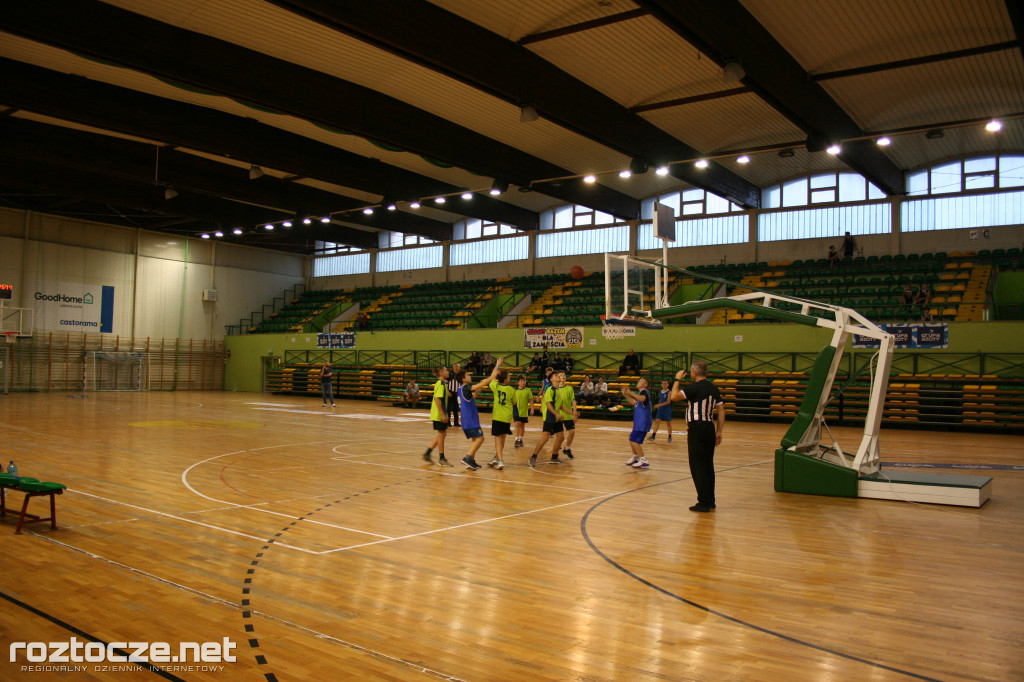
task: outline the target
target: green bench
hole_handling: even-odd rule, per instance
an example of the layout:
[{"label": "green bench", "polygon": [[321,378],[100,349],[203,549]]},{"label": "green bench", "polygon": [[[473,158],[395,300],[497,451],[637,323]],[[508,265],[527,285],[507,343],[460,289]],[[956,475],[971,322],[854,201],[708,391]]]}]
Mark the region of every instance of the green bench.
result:
[{"label": "green bench", "polygon": [[[0,517],[5,517],[7,513],[6,500],[7,492],[24,492],[25,496],[18,519],[15,534],[20,534],[24,523],[30,523],[50,521],[52,530],[56,530],[55,496],[63,493],[66,488],[64,484],[52,482],[42,482],[37,479],[28,477],[19,477],[4,473],[0,473]],[[33,497],[50,497],[50,517],[41,517],[27,512],[29,501]]]}]

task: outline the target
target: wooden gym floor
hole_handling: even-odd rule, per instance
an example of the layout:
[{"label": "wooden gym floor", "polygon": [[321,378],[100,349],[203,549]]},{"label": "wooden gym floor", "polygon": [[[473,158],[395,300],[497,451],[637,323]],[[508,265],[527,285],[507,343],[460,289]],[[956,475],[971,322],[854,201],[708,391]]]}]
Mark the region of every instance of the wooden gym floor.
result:
[{"label": "wooden gym floor", "polygon": [[[1010,680],[1024,677],[1024,436],[884,430],[883,461],[956,466],[1017,465],[1009,468],[964,472],[994,476],[993,498],[981,509],[774,493],[772,453],[786,426],[730,422],[716,457],[719,509],[710,515],[686,510],[696,500],[686,461],[685,435],[645,446],[653,466],[640,472],[626,466],[628,423],[582,420],[573,448],[575,461],[529,469],[525,463],[538,432],[535,417],[524,449],[506,448],[507,470],[467,472],[458,462],[468,445],[460,430],[449,432],[447,452],[454,469],[426,465],[420,457],[432,434],[426,413],[361,401],[340,401],[336,410],[321,408],[319,399],[219,392],[0,395],[0,458],[18,462],[22,474],[69,485],[57,505],[59,530],[38,523],[16,537],[10,516],[0,526],[0,628],[5,646],[14,641],[68,642],[72,636],[106,642],[235,642],[238,659],[219,670],[105,672],[92,663],[78,673],[26,672],[2,655],[0,679],[370,680]],[[832,429],[848,451],[858,444],[856,429]],[[489,434],[477,460],[487,462],[494,450]]]}]

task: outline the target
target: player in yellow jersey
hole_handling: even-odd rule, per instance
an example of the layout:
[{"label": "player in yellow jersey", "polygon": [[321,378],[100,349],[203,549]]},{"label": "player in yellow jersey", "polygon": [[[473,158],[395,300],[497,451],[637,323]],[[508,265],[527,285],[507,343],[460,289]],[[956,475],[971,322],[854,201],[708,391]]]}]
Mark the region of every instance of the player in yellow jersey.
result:
[{"label": "player in yellow jersey", "polygon": [[[562,445],[562,452],[570,459],[574,458],[571,447],[575,434],[575,420],[579,418],[579,411],[577,407],[575,390],[567,384],[567,376],[565,370],[559,373],[559,385],[555,393],[555,407],[563,417],[563,426],[565,433],[565,439]],[[553,451],[552,456],[553,461],[558,459],[558,451]]]},{"label": "player in yellow jersey", "polygon": [[524,447],[523,438],[525,432],[525,425],[529,422],[529,417],[533,410],[534,402],[534,396],[532,391],[527,388],[527,378],[524,376],[520,376],[517,381],[517,387],[514,394],[513,416],[514,422],[513,430],[515,437],[514,447]]},{"label": "player in yellow jersey", "polygon": [[423,455],[424,462],[433,463],[431,453],[434,447],[438,449],[439,458],[438,465],[443,466],[452,466],[447,460],[444,453],[446,431],[449,424],[449,417],[446,410],[447,396],[446,381],[449,375],[449,370],[443,364],[435,369],[436,382],[433,389],[430,413],[435,434],[433,439]]},{"label": "player in yellow jersey", "polygon": [[490,382],[489,387],[494,395],[491,430],[495,445],[495,456],[487,465],[500,470],[504,468],[503,451],[506,436],[512,434],[512,422],[514,418],[514,405],[516,389],[508,385],[509,378],[507,369],[501,369],[498,373],[496,378]]}]

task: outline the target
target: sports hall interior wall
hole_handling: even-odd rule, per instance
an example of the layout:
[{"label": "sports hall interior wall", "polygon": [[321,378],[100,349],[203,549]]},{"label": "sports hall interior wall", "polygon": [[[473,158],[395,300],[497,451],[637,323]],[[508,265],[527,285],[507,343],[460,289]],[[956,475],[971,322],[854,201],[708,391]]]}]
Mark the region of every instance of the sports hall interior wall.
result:
[{"label": "sports hall interior wall", "polygon": [[[15,285],[14,296],[8,306],[32,308],[35,291],[102,285],[115,286],[113,336],[218,340],[224,337],[225,325],[236,322],[306,279],[306,257],[244,246],[109,225],[11,209],[0,209],[0,281]],[[202,301],[204,289],[218,290],[218,301]]]},{"label": "sports hall interior wall", "polygon": [[[355,287],[413,284],[563,273],[568,273],[573,265],[579,265],[589,272],[604,270],[603,253],[589,255],[543,258],[465,266],[432,268],[410,271],[315,278],[310,281],[310,289],[340,289]],[[988,238],[980,238],[978,230],[963,229],[856,236],[858,250],[865,256],[875,256],[922,253],[989,250],[1024,247],[1024,225],[989,227]],[[830,244],[840,248],[843,236],[756,242],[756,221],[752,213],[751,235],[747,243],[669,249],[669,264],[682,267],[699,264],[742,263],[803,260],[825,258]],[[641,258],[656,259],[661,258],[661,251],[641,251],[636,254]]]},{"label": "sports hall interior wall", "polygon": [[[592,353],[625,354],[631,347],[640,353],[817,353],[832,338],[829,330],[786,324],[745,324],[741,326],[667,327],[662,330],[636,329],[636,337],[621,339],[605,339],[600,325],[584,327],[583,347],[572,351],[575,356]],[[496,355],[514,351],[528,353],[524,346],[524,333],[521,329],[428,330],[356,332],[356,351],[443,351],[459,354],[477,351]],[[224,338],[225,350],[230,354],[225,369],[225,389],[235,391],[261,391],[262,358],[268,356],[284,358],[289,352],[316,348],[316,335],[292,333],[231,336]],[[1024,337],[1024,322],[950,323],[949,348],[939,351],[915,351],[929,354],[1018,353],[1022,351],[1020,339]],[[348,364],[347,359],[356,357],[354,351],[334,350],[333,355],[335,363]]]}]

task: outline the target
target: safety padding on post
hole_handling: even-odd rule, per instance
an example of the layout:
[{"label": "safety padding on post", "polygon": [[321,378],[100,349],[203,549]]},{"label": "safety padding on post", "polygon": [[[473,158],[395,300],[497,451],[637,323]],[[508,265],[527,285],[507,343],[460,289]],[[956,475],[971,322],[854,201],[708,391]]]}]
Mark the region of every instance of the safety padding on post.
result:
[{"label": "safety padding on post", "polygon": [[787,449],[799,443],[802,437],[809,427],[816,413],[824,387],[830,375],[832,362],[837,349],[833,346],[826,346],[818,354],[808,381],[805,394],[796,418],[785,434],[781,442],[782,448]]},{"label": "safety padding on post", "polygon": [[781,448],[776,450],[774,489],[778,492],[785,492],[843,497],[858,497],[858,472],[846,467],[800,453]]}]

